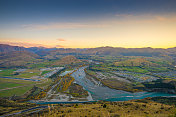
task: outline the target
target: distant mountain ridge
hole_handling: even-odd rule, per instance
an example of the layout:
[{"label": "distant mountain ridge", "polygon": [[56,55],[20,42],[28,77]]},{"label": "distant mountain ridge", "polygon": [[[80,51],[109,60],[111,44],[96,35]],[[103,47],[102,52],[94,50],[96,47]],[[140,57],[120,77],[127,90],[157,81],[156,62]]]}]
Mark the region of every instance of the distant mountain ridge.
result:
[{"label": "distant mountain ridge", "polygon": [[[53,63],[56,65],[71,64],[69,63],[80,62],[74,57],[78,57],[80,55],[89,55],[108,56],[134,56],[153,57],[151,56],[160,57],[164,57],[162,56],[168,57],[169,60],[171,56],[171,58],[175,61],[176,61],[176,48],[170,48],[166,49],[156,48],[158,49],[152,48],[126,48],[108,47],[104,47],[92,48],[82,49],[62,48],[49,48],[37,47],[27,48],[23,47],[13,46],[2,44],[0,44],[0,67],[5,67],[3,68],[9,67],[13,68],[14,67],[25,67],[31,64],[36,62],[39,59],[47,59],[49,60],[56,59],[60,60]],[[148,65],[156,66],[156,65],[146,60],[140,59],[132,59],[127,61],[117,62],[114,64],[117,66],[137,66],[141,65],[150,66]],[[67,56],[62,59],[59,59],[64,56]],[[73,55],[71,56],[68,55]]]},{"label": "distant mountain ridge", "polygon": [[2,44],[0,44],[0,52],[18,51],[27,51],[35,53],[41,56],[50,55],[111,55],[118,56],[116,55],[127,56],[158,56],[167,55],[176,57],[176,47],[172,48],[165,49],[161,48],[149,48],[151,47],[143,48],[129,48],[111,47],[104,47],[90,48],[84,49],[76,48],[78,49],[70,48],[53,48],[35,47],[25,48],[23,47],[13,46]]},{"label": "distant mountain ridge", "polygon": [[7,68],[21,67],[25,67],[31,63],[32,63],[35,61],[37,60],[35,59],[40,57],[36,54],[28,51],[23,47],[15,46],[6,45],[4,44],[0,44],[0,67],[4,68],[9,67]]},{"label": "distant mountain ridge", "polygon": [[23,47],[16,46],[12,46],[5,44],[0,44],[0,52],[4,52],[17,51],[25,51],[25,48]]},{"label": "distant mountain ridge", "polygon": [[120,56],[149,56],[147,57],[156,56],[161,56],[165,55],[174,56],[176,57],[176,48],[171,48],[167,49],[157,48],[158,49],[152,48],[125,48],[109,47],[100,47],[96,48],[82,49],[71,49],[53,50],[48,52],[47,54],[54,55],[103,55]]},{"label": "distant mountain ridge", "polygon": [[15,67],[13,68],[20,67],[25,67],[29,65],[30,63],[34,63],[34,61],[38,61],[35,59],[40,57],[36,54],[26,51],[12,51],[10,52],[1,52],[0,55],[0,67],[6,68],[6,67],[10,68],[8,67],[12,68]]},{"label": "distant mountain ridge", "polygon": [[57,50],[57,48],[52,48],[38,47],[31,47],[29,48],[25,48],[25,50],[36,53],[39,53],[43,51],[48,51]]}]

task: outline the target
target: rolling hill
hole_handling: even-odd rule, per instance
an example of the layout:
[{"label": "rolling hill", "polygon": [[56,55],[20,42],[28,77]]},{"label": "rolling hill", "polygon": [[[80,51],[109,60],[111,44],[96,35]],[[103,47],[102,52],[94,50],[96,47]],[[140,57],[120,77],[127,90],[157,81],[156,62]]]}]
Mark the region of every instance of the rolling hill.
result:
[{"label": "rolling hill", "polygon": [[0,52],[5,52],[18,51],[25,51],[25,48],[23,47],[16,46],[12,46],[4,44],[0,44]]},{"label": "rolling hill", "polygon": [[52,65],[63,65],[76,63],[81,62],[81,61],[77,59],[73,56],[69,55],[70,56],[66,56],[62,58],[59,60],[55,61]]},{"label": "rolling hill", "polygon": [[3,68],[13,68],[20,67],[24,68],[22,67],[27,67],[27,65],[31,64],[29,63],[33,63],[37,60],[35,59],[40,57],[39,56],[33,53],[26,51],[13,51],[9,52],[1,52],[0,55],[0,67]]}]

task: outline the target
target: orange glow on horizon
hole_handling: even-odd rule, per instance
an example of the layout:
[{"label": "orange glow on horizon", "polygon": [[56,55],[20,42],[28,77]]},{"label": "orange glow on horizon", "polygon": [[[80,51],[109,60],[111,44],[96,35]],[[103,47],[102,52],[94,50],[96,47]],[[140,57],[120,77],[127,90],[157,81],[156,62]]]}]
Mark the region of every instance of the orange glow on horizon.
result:
[{"label": "orange glow on horizon", "polygon": [[136,16],[130,15],[126,16],[122,15],[123,20],[119,20],[118,17],[116,18],[105,19],[99,22],[95,21],[83,23],[52,23],[40,25],[28,25],[24,26],[17,30],[2,30],[0,34],[0,43],[29,47],[33,47],[34,46],[38,47],[42,46],[52,48],[50,47],[65,48],[91,48],[107,46],[115,47],[136,48],[150,47],[155,48],[165,48],[176,47],[176,15],[174,14],[169,16],[153,15]]}]

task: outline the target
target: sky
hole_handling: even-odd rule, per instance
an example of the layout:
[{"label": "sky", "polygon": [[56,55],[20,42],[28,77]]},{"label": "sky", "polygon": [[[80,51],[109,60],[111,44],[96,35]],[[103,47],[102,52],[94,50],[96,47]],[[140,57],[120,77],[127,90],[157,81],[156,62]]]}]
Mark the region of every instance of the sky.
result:
[{"label": "sky", "polygon": [[0,0],[0,43],[5,44],[15,45],[29,47],[39,47],[41,46],[46,47],[69,48],[90,48],[106,46],[118,47],[135,48],[149,47],[158,48],[165,48],[176,47],[176,0]]}]

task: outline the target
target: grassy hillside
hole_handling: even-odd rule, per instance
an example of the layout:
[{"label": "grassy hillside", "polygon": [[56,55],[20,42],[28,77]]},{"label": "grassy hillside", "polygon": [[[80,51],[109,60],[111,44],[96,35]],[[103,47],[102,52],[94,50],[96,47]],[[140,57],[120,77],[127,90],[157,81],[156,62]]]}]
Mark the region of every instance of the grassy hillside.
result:
[{"label": "grassy hillside", "polygon": [[0,67],[3,68],[12,68],[23,67],[27,67],[28,65],[33,63],[37,61],[36,57],[37,58],[39,58],[39,56],[33,53],[25,51],[13,51],[11,52],[6,52],[0,53]]},{"label": "grassy hillside", "polygon": [[24,113],[17,116],[22,116],[22,117],[26,116],[33,117],[31,116],[48,117],[174,117],[176,114],[175,106],[173,105],[168,105],[155,102],[152,101],[147,99],[142,99],[144,100],[137,100],[121,102],[97,102],[93,103],[77,104],[62,104],[48,105],[48,108],[40,111],[39,112],[29,113]]},{"label": "grassy hillside", "polygon": [[57,65],[61,65],[72,64],[76,63],[81,62],[81,61],[77,59],[73,56],[67,56],[63,57],[59,60],[58,60],[51,64],[56,66]]}]

